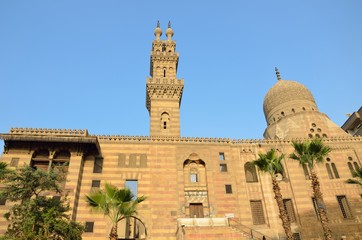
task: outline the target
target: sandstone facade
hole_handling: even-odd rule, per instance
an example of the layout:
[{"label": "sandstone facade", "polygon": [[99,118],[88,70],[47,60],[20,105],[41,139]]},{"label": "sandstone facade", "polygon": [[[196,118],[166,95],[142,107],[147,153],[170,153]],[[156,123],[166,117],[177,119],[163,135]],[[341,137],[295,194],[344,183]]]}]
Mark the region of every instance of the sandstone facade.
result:
[{"label": "sandstone facade", "polygon": [[[1,160],[14,167],[30,164],[37,167],[46,168],[53,163],[69,162],[67,181],[64,187],[69,193],[72,209],[71,216],[74,220],[86,223],[88,232],[84,233],[83,240],[107,240],[111,227],[106,217],[101,214],[92,212],[85,202],[85,197],[93,188],[102,187],[106,181],[123,188],[130,182],[136,185],[138,196],[145,195],[149,198],[139,206],[138,220],[131,219],[130,237],[140,239],[240,239],[246,239],[253,230],[256,238],[259,233],[274,239],[284,238],[284,234],[269,175],[258,172],[249,162],[258,158],[258,154],[274,148],[287,156],[294,151],[291,145],[293,139],[306,139],[317,136],[323,137],[325,144],[333,148],[325,163],[316,167],[328,213],[333,234],[337,240],[344,236],[348,239],[362,239],[362,190],[357,186],[344,183],[351,176],[351,171],[361,165],[362,151],[362,138],[349,136],[323,113],[319,112],[312,94],[300,83],[281,79],[273,86],[264,99],[264,111],[267,123],[263,140],[236,140],[221,138],[194,138],[180,137],[180,106],[184,82],[176,77],[179,54],[175,51],[176,43],[172,38],[173,32],[170,25],[166,31],[167,40],[161,40],[162,31],[158,26],[155,30],[156,39],[152,43],[150,77],[146,81],[146,106],[150,114],[150,136],[98,136],[89,134],[87,130],[40,129],[12,128],[9,133],[0,134],[5,143]],[[323,239],[323,232],[315,211],[308,172],[295,161],[285,158],[284,171],[279,180],[294,233],[302,239]],[[126,221],[121,221],[119,228],[120,238],[125,237]],[[6,201],[0,208],[1,216],[12,204]],[[0,218],[0,234],[6,230],[6,220]]]}]

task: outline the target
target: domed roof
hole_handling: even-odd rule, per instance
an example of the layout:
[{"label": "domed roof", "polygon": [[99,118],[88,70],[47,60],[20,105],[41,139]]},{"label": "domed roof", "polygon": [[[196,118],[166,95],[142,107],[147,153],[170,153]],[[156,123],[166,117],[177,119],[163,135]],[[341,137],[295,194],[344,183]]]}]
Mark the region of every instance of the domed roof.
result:
[{"label": "domed roof", "polygon": [[272,110],[279,106],[288,102],[294,102],[297,106],[299,102],[302,104],[306,102],[316,106],[316,104],[313,96],[311,93],[304,85],[294,81],[288,80],[284,80],[280,79],[268,92],[265,97],[263,107],[265,116],[267,119]]}]

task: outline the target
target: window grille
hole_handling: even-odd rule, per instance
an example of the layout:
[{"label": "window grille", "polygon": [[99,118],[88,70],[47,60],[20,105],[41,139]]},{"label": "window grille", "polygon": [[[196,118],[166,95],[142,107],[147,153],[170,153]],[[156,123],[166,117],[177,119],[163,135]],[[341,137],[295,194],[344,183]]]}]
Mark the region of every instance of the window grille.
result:
[{"label": "window grille", "polygon": [[351,209],[350,211],[349,205],[347,201],[346,196],[337,196],[337,200],[342,214],[343,216],[343,218],[351,218],[352,216]]},{"label": "window grille", "polygon": [[291,199],[283,199],[283,201],[284,207],[287,213],[288,217],[288,218],[291,223],[296,222],[295,212],[294,211],[293,204]]},{"label": "window grille", "polygon": [[265,224],[265,219],[263,211],[262,201],[260,200],[252,200],[250,201],[252,216],[253,220],[253,224],[256,225]]}]

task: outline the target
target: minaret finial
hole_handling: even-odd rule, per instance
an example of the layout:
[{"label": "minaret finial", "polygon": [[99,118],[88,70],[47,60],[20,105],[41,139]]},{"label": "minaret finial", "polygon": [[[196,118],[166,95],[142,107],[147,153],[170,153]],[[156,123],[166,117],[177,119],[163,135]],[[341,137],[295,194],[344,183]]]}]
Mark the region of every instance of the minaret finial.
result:
[{"label": "minaret finial", "polygon": [[169,41],[173,40],[172,39],[172,35],[173,37],[174,33],[171,27],[171,23],[169,20],[168,25],[168,27],[166,31],[166,36],[167,36]]},{"label": "minaret finial", "polygon": [[160,23],[158,19],[157,24],[157,25],[154,31],[154,35],[156,36],[156,40],[160,40],[160,36],[162,35],[162,31],[160,27]]},{"label": "minaret finial", "polygon": [[278,81],[281,80],[281,77],[277,67],[275,67],[276,74]]}]

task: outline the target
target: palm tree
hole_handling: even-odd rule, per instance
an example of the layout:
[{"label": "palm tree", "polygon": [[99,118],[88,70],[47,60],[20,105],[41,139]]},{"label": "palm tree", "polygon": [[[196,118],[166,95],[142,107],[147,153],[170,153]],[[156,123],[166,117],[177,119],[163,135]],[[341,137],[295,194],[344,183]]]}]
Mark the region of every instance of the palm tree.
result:
[{"label": "palm tree", "polygon": [[110,234],[110,240],[118,240],[117,225],[120,220],[130,217],[137,214],[137,205],[147,198],[143,196],[134,199],[134,195],[129,188],[119,189],[115,186],[108,183],[105,184],[105,189],[92,192],[88,195],[86,195],[86,201],[90,207],[101,212],[105,215],[108,216],[112,223],[112,228]]},{"label": "palm tree", "polygon": [[303,142],[293,142],[292,144],[294,148],[294,153],[290,154],[289,158],[299,161],[301,165],[306,165],[309,167],[311,175],[311,180],[313,192],[317,207],[320,218],[321,223],[324,233],[325,239],[332,239],[331,230],[328,223],[329,222],[321,190],[320,189],[320,184],[316,173],[314,169],[315,164],[319,163],[323,163],[326,156],[331,150],[331,148],[323,144],[322,139],[318,138],[314,138],[314,139]]},{"label": "palm tree", "polygon": [[275,149],[273,148],[265,154],[259,153],[259,159],[253,161],[253,164],[257,166],[260,171],[270,174],[272,178],[272,182],[275,199],[279,208],[280,218],[282,221],[282,225],[284,229],[286,235],[289,240],[293,240],[293,235],[291,230],[290,221],[287,213],[284,206],[283,199],[278,182],[276,178],[276,174],[283,171],[282,161],[284,158],[284,154],[278,156]]},{"label": "palm tree", "polygon": [[348,178],[347,183],[353,184],[357,184],[361,186],[362,188],[362,167],[360,167],[356,169],[353,173],[353,175],[354,179],[349,179]]}]

